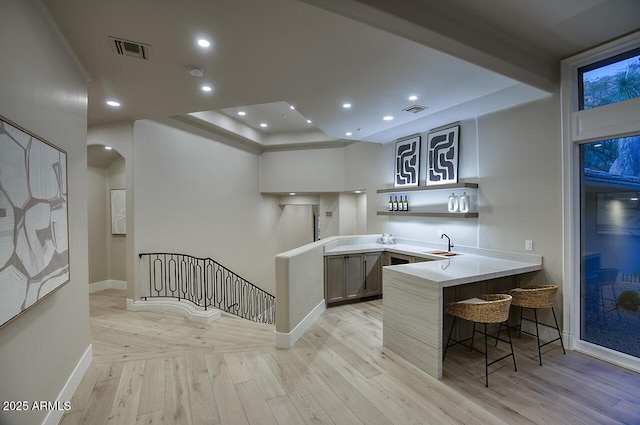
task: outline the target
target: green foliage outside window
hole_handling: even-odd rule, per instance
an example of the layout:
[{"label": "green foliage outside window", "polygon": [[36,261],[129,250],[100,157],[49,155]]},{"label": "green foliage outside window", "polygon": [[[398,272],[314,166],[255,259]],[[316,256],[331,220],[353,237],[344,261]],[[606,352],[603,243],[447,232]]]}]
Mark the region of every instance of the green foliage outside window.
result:
[{"label": "green foliage outside window", "polygon": [[640,56],[631,58],[590,71],[583,73],[583,109],[589,109],[640,97]]}]

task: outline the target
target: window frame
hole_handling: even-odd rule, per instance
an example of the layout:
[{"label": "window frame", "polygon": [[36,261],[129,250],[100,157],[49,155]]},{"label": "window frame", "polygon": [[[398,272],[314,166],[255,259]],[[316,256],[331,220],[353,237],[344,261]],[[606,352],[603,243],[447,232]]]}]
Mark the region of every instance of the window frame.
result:
[{"label": "window frame", "polygon": [[566,344],[569,348],[635,371],[640,372],[640,359],[593,344],[580,339],[581,241],[581,198],[579,145],[595,141],[628,136],[640,133],[640,98],[633,99],[584,110],[579,109],[580,103],[578,85],[581,76],[577,70],[640,48],[640,31],[629,35],[566,59],[561,62],[561,72],[562,156],[563,202],[563,334]]}]

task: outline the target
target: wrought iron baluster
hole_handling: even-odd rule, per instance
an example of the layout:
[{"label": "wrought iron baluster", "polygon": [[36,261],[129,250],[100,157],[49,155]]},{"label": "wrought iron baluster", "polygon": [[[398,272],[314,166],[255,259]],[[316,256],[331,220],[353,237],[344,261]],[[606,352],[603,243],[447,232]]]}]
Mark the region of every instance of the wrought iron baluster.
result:
[{"label": "wrought iron baluster", "polygon": [[144,299],[156,297],[171,297],[181,300],[186,300],[196,305],[206,309],[210,306],[214,306],[228,312],[253,321],[273,324],[275,320],[275,297],[211,259],[171,253],[150,253],[138,255],[141,259],[146,256],[149,278],[148,293],[140,297]]}]

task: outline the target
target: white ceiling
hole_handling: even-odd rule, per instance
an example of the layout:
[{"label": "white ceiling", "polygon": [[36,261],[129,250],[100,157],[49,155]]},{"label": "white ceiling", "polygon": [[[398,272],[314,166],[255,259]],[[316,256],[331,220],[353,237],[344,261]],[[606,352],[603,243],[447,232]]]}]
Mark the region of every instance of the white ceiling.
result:
[{"label": "white ceiling", "polygon": [[[294,141],[291,132],[313,132],[312,142],[325,142],[340,139],[382,142],[546,96],[558,87],[559,59],[640,28],[640,0],[446,0],[214,0],[43,0],[88,76],[89,125],[149,118],[181,117],[227,133],[252,133],[250,139],[258,145],[269,139],[274,145],[279,134],[286,135],[282,140]],[[150,45],[150,61],[115,55],[108,42],[109,35]],[[205,67],[204,77],[192,77],[186,70],[190,64]],[[416,115],[401,110],[416,103],[429,109]],[[205,50],[195,45],[197,37],[208,37],[214,45]],[[123,105],[117,110],[104,105],[108,98],[118,99]],[[205,94],[199,89],[204,82],[213,86],[213,91]],[[207,121],[201,117],[225,115],[226,120]],[[415,103],[406,99],[409,93],[420,96]],[[354,105],[349,111],[340,107],[345,101]],[[248,111],[244,119],[236,115],[239,109]],[[382,121],[384,115],[394,115],[393,121]],[[259,127],[259,122],[268,122],[267,130]]]}]

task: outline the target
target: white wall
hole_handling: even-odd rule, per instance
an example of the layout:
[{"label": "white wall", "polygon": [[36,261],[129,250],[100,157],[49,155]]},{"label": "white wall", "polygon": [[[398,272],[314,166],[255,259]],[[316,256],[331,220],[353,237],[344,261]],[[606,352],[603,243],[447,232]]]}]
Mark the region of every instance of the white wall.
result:
[{"label": "white wall", "polygon": [[127,239],[126,235],[115,235],[111,234],[110,203],[110,189],[122,189],[126,187],[126,175],[124,158],[118,157],[111,164],[104,168],[88,167],[87,193],[88,199],[88,216],[89,248],[88,252],[89,266],[89,283],[99,282],[107,280],[113,280],[126,281],[126,245]]},{"label": "white wall", "polygon": [[[110,146],[115,150],[124,158],[125,164],[124,172],[125,176],[125,185],[119,187],[125,187],[127,191],[126,196],[126,203],[127,209],[126,218],[127,236],[125,241],[126,249],[125,248],[126,279],[121,279],[130,282],[135,282],[135,266],[137,259],[134,249],[135,230],[134,213],[133,215],[134,206],[133,173],[133,124],[129,122],[121,122],[104,125],[88,127],[86,144],[89,146],[93,145]],[[134,299],[133,289],[134,285],[128,285],[128,298]]]},{"label": "white wall", "polygon": [[275,293],[275,255],[312,240],[310,206],[291,206],[282,209],[278,204],[279,197],[260,195],[260,157],[254,153],[239,149],[220,142],[161,123],[150,121],[137,121],[134,125],[134,189],[135,252],[175,252],[211,258],[269,292]]},{"label": "white wall", "polygon": [[[127,235],[115,235],[111,234],[110,217],[109,218],[108,232],[106,238],[108,249],[109,273],[108,279],[122,281],[126,281],[126,269],[127,259],[126,255]],[[109,212],[110,210],[110,191],[113,189],[126,189],[126,175],[125,162],[124,158],[120,157],[115,159],[107,169],[107,177],[106,181],[105,194],[109,203]]]},{"label": "white wall", "polygon": [[106,240],[106,236],[108,229],[109,212],[105,189],[106,185],[106,168],[88,167],[87,172],[88,230],[88,237],[89,243],[88,247],[89,283],[98,282],[109,279],[108,264],[108,252]]},{"label": "white wall", "polygon": [[342,148],[326,148],[324,149],[315,149],[265,152],[261,157],[261,172],[260,179],[262,192],[339,192],[345,190],[345,156]]},{"label": "white wall", "polygon": [[[86,152],[86,81],[60,40],[40,2],[32,0],[3,0],[0,16],[0,53],[2,64],[0,71],[0,114],[67,151],[69,233],[70,239],[70,282],[0,331],[0,400],[55,401],[81,357],[90,345],[88,320],[87,213],[86,181],[87,177]],[[26,425],[43,423],[47,411],[16,412],[0,411],[0,422],[4,425]]]},{"label": "white wall", "polygon": [[479,248],[524,252],[525,239],[533,240],[534,253],[543,256],[544,271],[538,275],[537,280],[562,285],[562,200],[560,104],[558,96],[553,96],[548,99],[478,118],[479,140],[479,181],[482,200],[479,222]]}]

